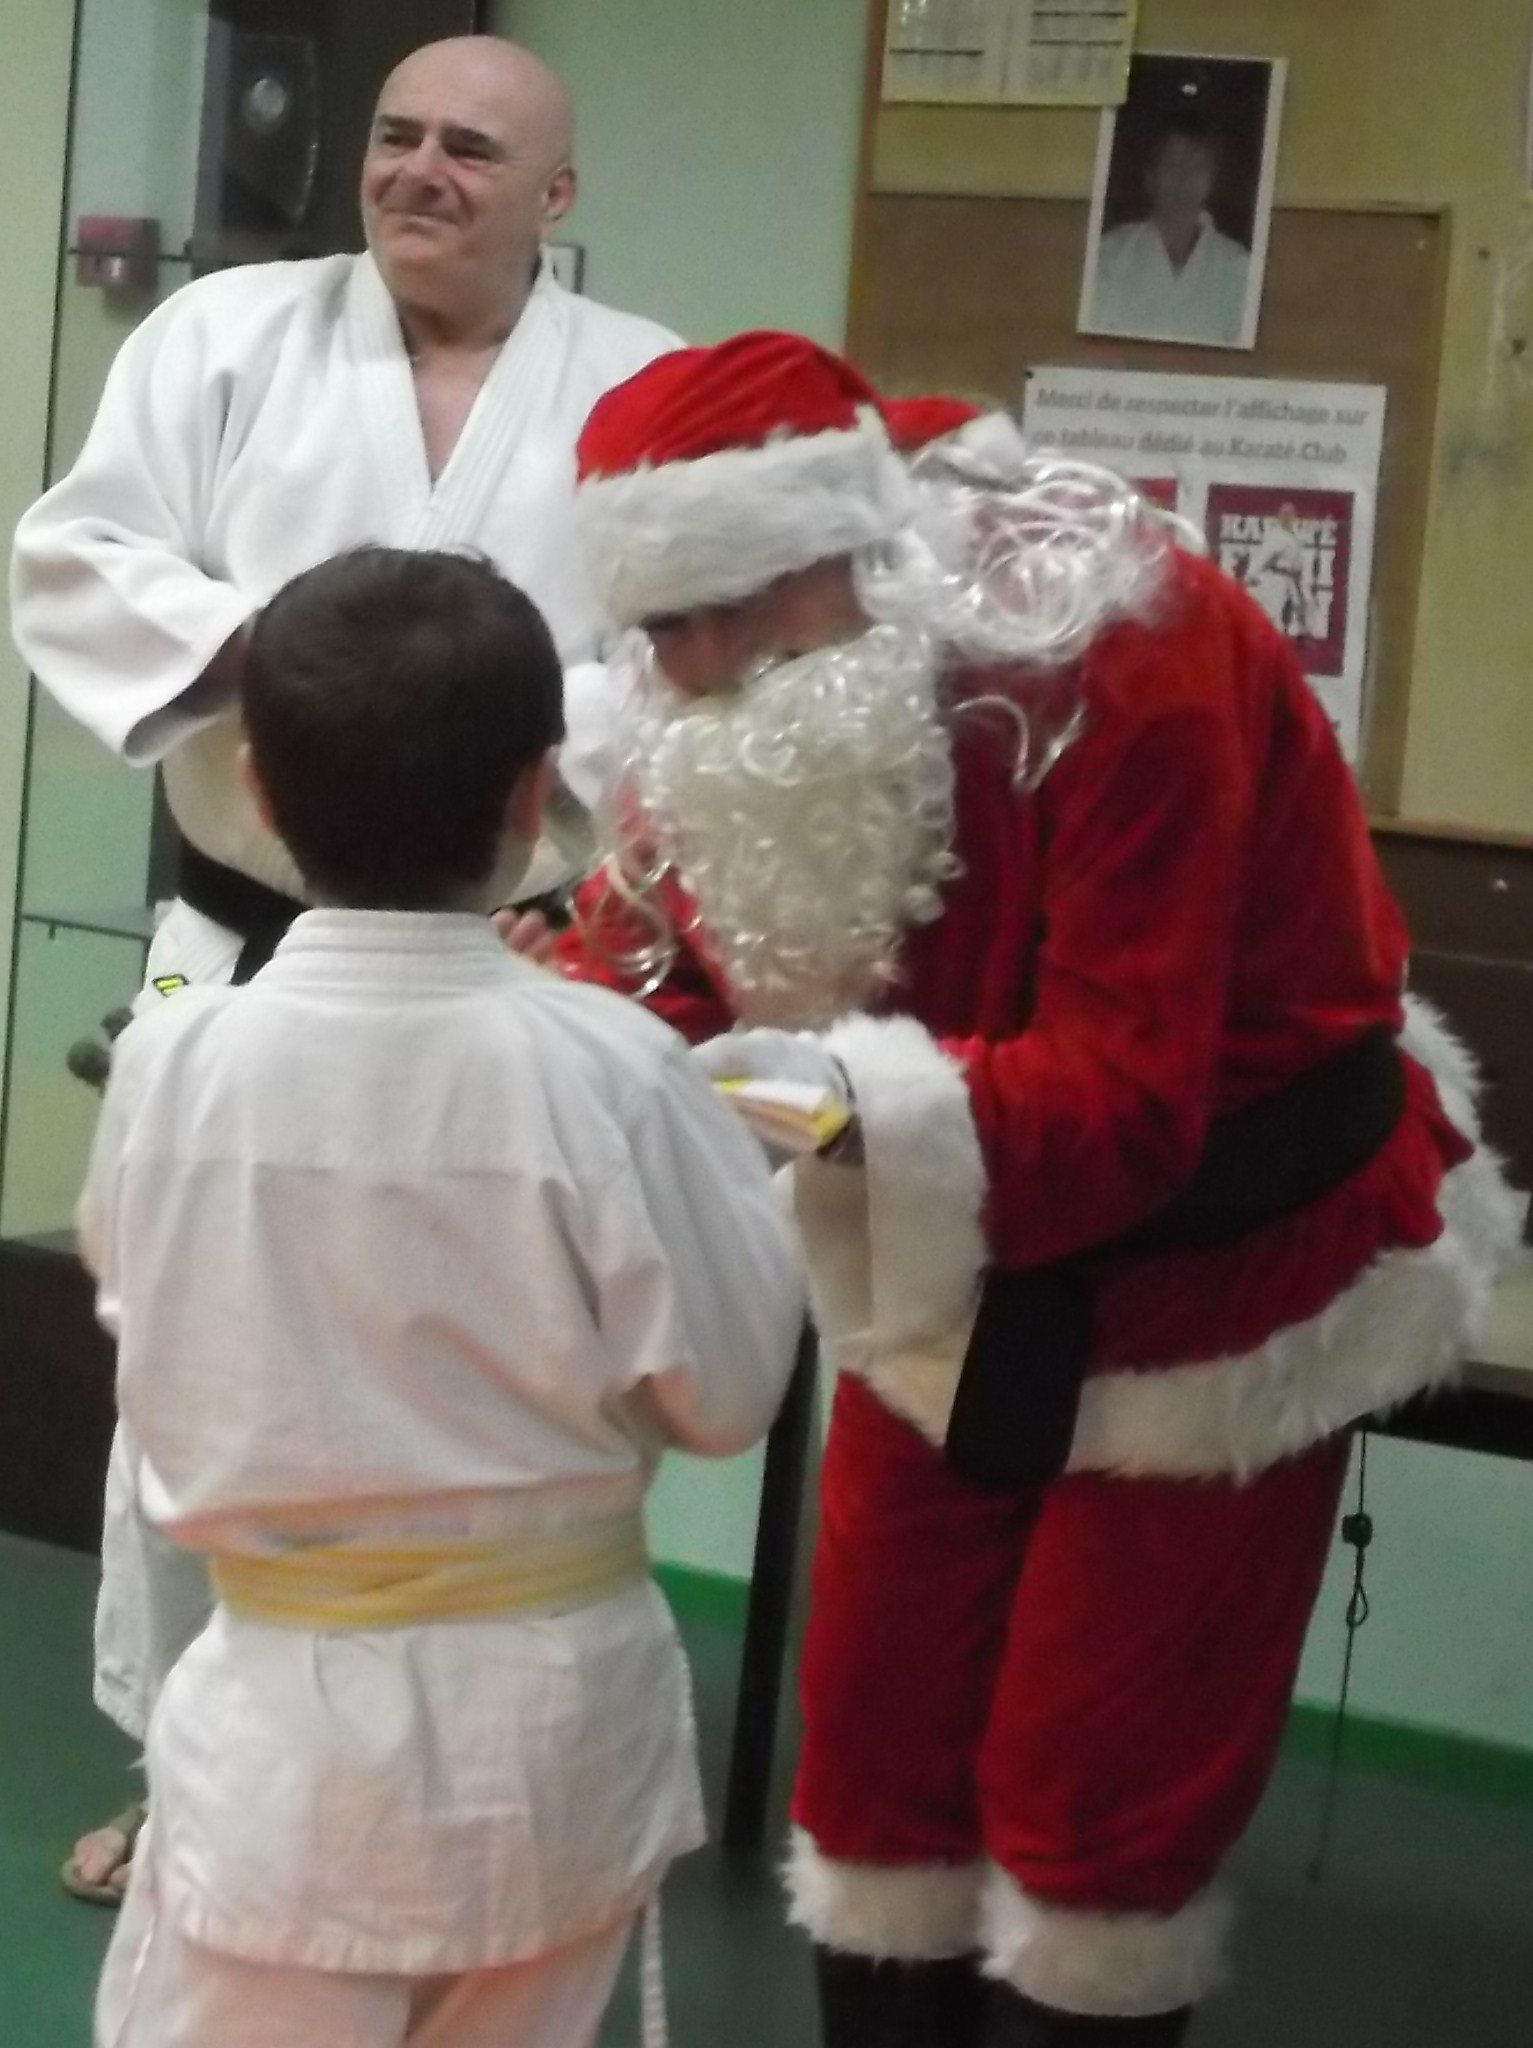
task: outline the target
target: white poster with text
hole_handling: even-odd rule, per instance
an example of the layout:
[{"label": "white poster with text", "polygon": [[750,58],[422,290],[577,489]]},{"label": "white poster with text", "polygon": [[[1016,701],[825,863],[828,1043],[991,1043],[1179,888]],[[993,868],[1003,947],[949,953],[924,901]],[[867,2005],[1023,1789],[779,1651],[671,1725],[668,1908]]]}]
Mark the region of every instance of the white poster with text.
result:
[{"label": "white poster with text", "polygon": [[1360,755],[1364,723],[1374,536],[1386,399],[1384,387],[1043,367],[1028,375],[1023,423],[1031,440],[1115,470],[1204,533],[1212,559],[1245,587],[1292,644],[1352,763]]}]

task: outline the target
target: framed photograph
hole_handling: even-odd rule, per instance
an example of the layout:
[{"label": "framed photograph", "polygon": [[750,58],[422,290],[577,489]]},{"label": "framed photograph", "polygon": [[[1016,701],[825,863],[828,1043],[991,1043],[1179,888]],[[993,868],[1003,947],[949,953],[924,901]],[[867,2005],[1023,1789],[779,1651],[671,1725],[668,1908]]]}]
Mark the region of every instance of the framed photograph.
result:
[{"label": "framed photograph", "polygon": [[545,243],[545,253],[554,279],[566,290],[577,293],[582,289],[585,256],[584,245],[564,242]]},{"label": "framed photograph", "polygon": [[1213,347],[1249,349],[1255,346],[1267,250],[1286,66],[1284,60],[1148,52],[1132,58],[1125,104],[1102,120],[1078,320],[1080,332]]}]

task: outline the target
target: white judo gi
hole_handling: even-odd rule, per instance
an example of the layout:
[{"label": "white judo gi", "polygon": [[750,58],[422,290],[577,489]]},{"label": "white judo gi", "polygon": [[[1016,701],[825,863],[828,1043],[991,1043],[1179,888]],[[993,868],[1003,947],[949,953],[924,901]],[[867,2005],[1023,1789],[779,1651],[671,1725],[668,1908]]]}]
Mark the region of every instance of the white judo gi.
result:
[{"label": "white judo gi", "polygon": [[1252,552],[1242,581],[1279,630],[1289,637],[1304,637],[1315,629],[1315,593],[1310,553],[1302,537],[1291,528],[1277,523],[1269,524],[1264,542]]},{"label": "white judo gi", "polygon": [[66,711],[130,761],[164,761],[168,802],[185,835],[204,853],[286,894],[302,893],[289,857],[260,821],[234,770],[235,706],[182,701],[220,649],[292,575],[343,549],[364,544],[481,550],[540,606],[566,667],[594,661],[602,619],[572,527],[575,437],[599,395],[678,342],[661,326],[565,292],[545,267],[479,395],[450,459],[434,482],[429,472],[412,376],[394,304],[371,256],[363,255],[244,267],[200,279],[163,302],[126,341],[109,375],[95,423],[76,464],[23,518],[16,533],[12,579],[12,625],[23,656]]},{"label": "white judo gi", "polygon": [[[661,1441],[730,1454],[763,1435],[785,1388],[803,1307],[797,1252],[760,1154],[667,1029],[625,1003],[517,959],[474,917],[310,911],[248,988],[192,990],[138,1019],[119,1042],[79,1218],[104,1320],[119,1338],[119,1404],[142,1452],[142,1504],[159,1530],[235,1569],[328,1547],[487,1542],[533,1576],[528,1610],[385,1626],[277,1624],[230,1591],[168,1678],[148,1729],[151,1823],[137,1857],[97,2009],[99,2048],[325,2041],[328,2046],[590,2040],[632,1915],[703,1832],[685,1665],[663,1600],[624,1550]],[[538,1585],[562,1554],[618,1543],[619,1579],[581,1600]]]},{"label": "white judo gi", "polygon": [[[371,255],[250,266],[204,277],[171,296],[128,338],[112,367],[93,428],[75,466],[20,521],[12,567],[12,629],[26,661],[67,712],[131,762],[162,763],[169,806],[189,843],[218,862],[291,897],[303,892],[287,852],[261,822],[237,772],[237,708],[190,690],[221,648],[290,576],[343,549],[371,542],[406,548],[476,547],[530,594],[548,619],[567,672],[567,711],[576,747],[589,718],[607,715],[596,651],[602,618],[573,533],[574,441],[596,397],[678,342],[661,326],[563,291],[545,266],[439,477],[429,475],[412,374],[394,305]],[[134,1511],[137,1453],[119,1430],[108,1476],[96,1658],[96,1701],[126,1732],[141,1737],[163,1673],[205,1619],[208,1595],[200,1567],[162,1548]],[[179,902],[161,924],[149,954],[146,990],[164,976],[221,984],[233,974],[243,941],[226,926]],[[534,889],[557,879],[558,860],[535,870]]]},{"label": "white judo gi", "polygon": [[1251,255],[1240,243],[1225,235],[1205,216],[1189,258],[1179,269],[1172,265],[1160,232],[1153,220],[1135,221],[1110,230],[1102,235],[1088,321],[1091,331],[1228,346],[1239,345],[1244,321]]}]

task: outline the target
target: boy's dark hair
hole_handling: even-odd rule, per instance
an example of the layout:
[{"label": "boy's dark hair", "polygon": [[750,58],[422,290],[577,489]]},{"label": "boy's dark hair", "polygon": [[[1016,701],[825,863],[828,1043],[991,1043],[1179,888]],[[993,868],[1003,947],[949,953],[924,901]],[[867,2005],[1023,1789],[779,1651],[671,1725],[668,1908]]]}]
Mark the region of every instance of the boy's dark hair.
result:
[{"label": "boy's dark hair", "polygon": [[547,627],[533,603],[487,561],[466,555],[369,547],[336,557],[294,578],[271,601],[254,625],[243,686],[244,721],[255,767],[279,833],[313,893],[341,906],[372,909],[439,908],[492,873],[513,786],[564,734],[561,667]]}]

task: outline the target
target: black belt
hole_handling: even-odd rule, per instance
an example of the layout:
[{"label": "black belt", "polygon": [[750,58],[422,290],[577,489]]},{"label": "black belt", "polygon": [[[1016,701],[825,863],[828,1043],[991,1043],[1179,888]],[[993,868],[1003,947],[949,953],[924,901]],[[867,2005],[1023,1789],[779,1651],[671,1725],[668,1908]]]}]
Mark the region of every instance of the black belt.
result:
[{"label": "black belt", "polygon": [[563,932],[569,928],[573,920],[572,894],[565,890],[554,890],[523,897],[513,897],[502,908],[511,910],[520,915],[535,913],[541,915],[552,931]]},{"label": "black belt", "polygon": [[1155,1216],[1127,1233],[1047,1266],[1013,1272],[994,1267],[986,1275],[945,1441],[948,1459],[964,1477],[989,1486],[1039,1485],[1058,1475],[1068,1461],[1093,1334],[1095,1284],[1100,1266],[1112,1259],[1226,1245],[1313,1204],[1366,1166],[1396,1131],[1405,1103],[1404,1075],[1393,1032],[1380,1025],[1280,1089],[1212,1123],[1194,1174]]},{"label": "black belt", "polygon": [[237,984],[247,982],[269,959],[293,922],[307,906],[202,853],[183,837],[179,841],[177,891],[181,899],[207,918],[235,932],[244,942],[231,979]]}]

